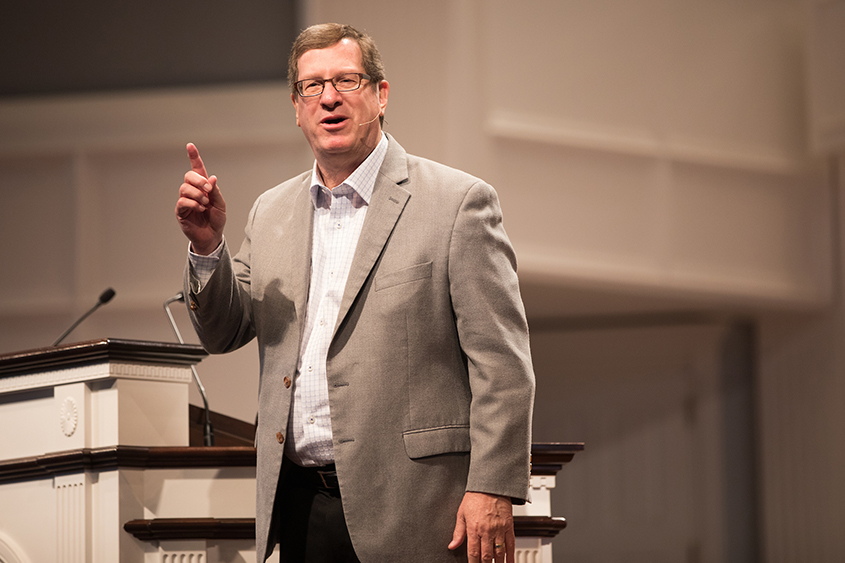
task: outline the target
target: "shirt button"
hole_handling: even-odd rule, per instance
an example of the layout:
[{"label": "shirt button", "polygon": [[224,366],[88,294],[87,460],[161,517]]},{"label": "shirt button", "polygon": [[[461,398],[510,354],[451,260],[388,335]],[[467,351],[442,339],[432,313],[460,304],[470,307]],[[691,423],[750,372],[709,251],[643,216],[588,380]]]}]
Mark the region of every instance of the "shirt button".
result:
[{"label": "shirt button", "polygon": [[307,368],[308,373],[313,371],[313,366],[309,365]]},{"label": "shirt button", "polygon": [[283,381],[285,388],[290,388],[292,383],[290,378],[289,377],[285,377],[283,380]]},{"label": "shirt button", "polygon": [[284,434],[283,436],[282,432],[277,432],[276,437],[279,444],[283,444],[284,442]]},{"label": "shirt button", "polygon": [[339,221],[336,225],[337,230],[342,228],[342,225]]},{"label": "shirt button", "polygon": [[311,417],[308,417],[308,423],[310,424],[314,424],[315,422],[315,418],[313,416],[309,416]]}]

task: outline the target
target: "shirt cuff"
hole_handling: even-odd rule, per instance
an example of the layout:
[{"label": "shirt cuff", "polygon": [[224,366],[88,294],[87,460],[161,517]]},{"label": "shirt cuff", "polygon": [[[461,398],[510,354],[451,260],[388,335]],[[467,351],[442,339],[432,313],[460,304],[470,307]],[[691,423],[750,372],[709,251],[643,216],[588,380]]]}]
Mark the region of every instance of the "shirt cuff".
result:
[{"label": "shirt cuff", "polygon": [[197,292],[203,287],[211,277],[222,253],[224,243],[222,240],[220,244],[210,255],[200,255],[193,252],[189,242],[189,260],[198,284]]}]

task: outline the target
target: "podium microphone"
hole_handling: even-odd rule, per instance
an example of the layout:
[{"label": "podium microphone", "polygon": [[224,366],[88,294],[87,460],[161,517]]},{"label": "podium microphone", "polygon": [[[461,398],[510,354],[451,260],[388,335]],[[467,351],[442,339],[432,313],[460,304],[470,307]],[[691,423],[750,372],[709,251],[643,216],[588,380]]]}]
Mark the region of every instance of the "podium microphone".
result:
[{"label": "podium microphone", "polygon": [[115,295],[114,289],[108,288],[100,294],[98,301],[95,305],[72,324],[51,346],[58,346],[77,326],[97,309],[101,306],[109,302]]},{"label": "podium microphone", "polygon": [[[210,417],[210,411],[206,392],[202,384],[194,365],[190,365],[194,380],[197,386],[204,404],[205,417],[205,421],[203,433],[204,443],[205,446],[214,446],[214,436],[213,429]],[[181,291],[164,302],[163,306],[169,320],[171,326],[180,344],[184,344],[184,341],[170,310],[169,305],[174,302],[184,302],[184,296]]]}]

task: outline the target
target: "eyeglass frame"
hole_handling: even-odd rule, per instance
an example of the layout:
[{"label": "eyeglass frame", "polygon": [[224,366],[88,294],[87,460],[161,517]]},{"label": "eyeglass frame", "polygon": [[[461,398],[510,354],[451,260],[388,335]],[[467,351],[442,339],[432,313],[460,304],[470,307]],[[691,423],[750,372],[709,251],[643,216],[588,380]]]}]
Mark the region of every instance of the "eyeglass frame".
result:
[{"label": "eyeglass frame", "polygon": [[[331,82],[334,89],[339,93],[346,93],[356,91],[360,89],[364,79],[372,81],[372,79],[369,74],[357,72],[345,72],[329,79],[315,78],[304,79],[296,82],[293,84],[298,95],[303,98],[311,98],[322,95],[325,89],[326,82]],[[356,87],[348,90],[340,90],[337,88],[336,81],[342,76],[355,75],[359,77],[358,83]],[[306,95],[302,91],[302,84],[309,81],[318,82],[321,84],[321,89],[319,93]]]}]

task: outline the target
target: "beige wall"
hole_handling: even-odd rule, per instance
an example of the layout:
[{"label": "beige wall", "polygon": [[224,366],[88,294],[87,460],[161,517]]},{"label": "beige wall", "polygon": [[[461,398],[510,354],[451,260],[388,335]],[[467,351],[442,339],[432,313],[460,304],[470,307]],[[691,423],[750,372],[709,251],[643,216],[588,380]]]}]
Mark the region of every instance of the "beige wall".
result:
[{"label": "beige wall", "polygon": [[[380,2],[310,2],[313,20],[348,20],[370,30],[383,48],[393,96],[387,115],[390,128],[409,149],[475,172],[496,184],[508,214],[506,225],[520,253],[524,281],[617,289],[708,300],[802,307],[825,302],[829,294],[828,225],[822,217],[828,194],[818,182],[807,178],[803,19],[798,2],[709,3],[705,6],[667,0],[640,2],[440,2],[386,6]],[[415,25],[396,25],[397,18]]]},{"label": "beige wall", "polygon": [[[776,562],[811,561],[837,561],[845,557],[845,540],[841,532],[845,523],[845,458],[842,446],[845,441],[845,356],[842,351],[845,340],[845,308],[842,264],[845,264],[845,229],[840,219],[837,225],[836,264],[836,295],[831,305],[817,314],[765,314],[760,317],[758,393],[759,438],[761,475],[760,486],[761,531],[766,541],[768,560]],[[845,160],[839,158],[830,171],[837,196],[834,206],[837,218],[845,217],[845,182]]]},{"label": "beige wall", "polygon": [[[500,193],[507,229],[518,251],[524,295],[531,320],[539,390],[535,430],[539,440],[588,440],[588,450],[569,467],[552,504],[556,513],[570,517],[570,526],[555,543],[556,552],[573,561],[742,560],[722,526],[732,522],[729,503],[711,500],[732,490],[723,480],[743,475],[754,460],[728,460],[725,433],[742,426],[730,414],[730,386],[724,383],[720,340],[738,314],[759,324],[758,415],[760,548],[768,559],[788,561],[814,547],[817,561],[841,561],[845,548],[836,533],[844,524],[840,458],[832,452],[844,437],[837,409],[842,393],[840,285],[834,179],[824,165],[827,155],[844,153],[837,58],[821,56],[836,49],[843,2],[768,1],[691,3],[678,0],[621,1],[483,0],[411,2],[313,0],[305,3],[305,21],[346,21],[371,32],[384,54],[391,91],[386,127],[409,151],[460,167],[491,181]],[[0,353],[47,345],[109,285],[118,296],[71,335],[73,340],[104,336],[173,340],[161,303],[180,289],[186,245],[171,214],[185,167],[184,143],[197,143],[211,172],[218,175],[231,213],[227,236],[238,245],[247,212],[257,194],[310,165],[311,156],[295,125],[285,84],[243,85],[233,87],[7,101],[0,102],[0,341]],[[249,421],[254,417],[257,363],[254,346],[228,356],[210,358],[199,366],[214,409]],[[666,313],[703,312],[716,323],[625,329],[634,320],[660,324]],[[625,526],[644,514],[644,529],[665,530],[664,538],[635,535]],[[704,404],[706,414],[690,425],[690,405]],[[740,547],[753,551],[756,541],[749,531]],[[610,327],[609,332],[591,330],[596,321]],[[826,508],[817,512],[803,491]],[[808,454],[806,464],[782,464]],[[189,334],[185,314],[176,317]],[[618,408],[627,396],[632,408]]]}]

